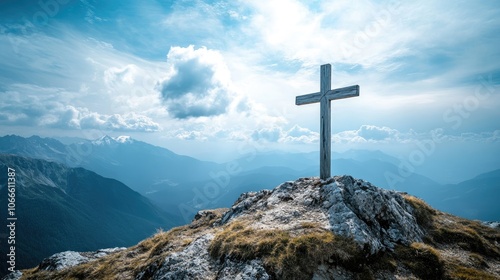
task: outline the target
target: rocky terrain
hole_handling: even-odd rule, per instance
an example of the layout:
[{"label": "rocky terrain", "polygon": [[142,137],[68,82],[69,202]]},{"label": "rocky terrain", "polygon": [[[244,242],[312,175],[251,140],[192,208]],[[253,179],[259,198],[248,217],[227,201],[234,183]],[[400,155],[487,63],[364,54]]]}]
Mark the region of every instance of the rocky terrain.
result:
[{"label": "rocky terrain", "polygon": [[42,262],[38,267],[9,274],[5,279],[287,279],[500,279],[500,230],[477,222],[459,218],[433,209],[420,199],[407,194],[380,189],[365,181],[346,176],[338,176],[325,181],[314,178],[303,178],[296,181],[283,183],[274,189],[242,194],[230,209],[205,210],[198,213],[191,224],[173,229],[167,232],[160,231],[151,237],[130,248],[118,248],[85,253],[65,252],[54,255]]}]

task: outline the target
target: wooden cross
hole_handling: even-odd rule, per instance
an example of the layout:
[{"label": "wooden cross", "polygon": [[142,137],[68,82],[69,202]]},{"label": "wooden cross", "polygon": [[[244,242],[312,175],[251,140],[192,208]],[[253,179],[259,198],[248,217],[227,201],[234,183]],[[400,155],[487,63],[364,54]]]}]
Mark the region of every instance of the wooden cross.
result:
[{"label": "wooden cross", "polygon": [[313,93],[299,96],[296,97],[296,105],[301,105],[320,102],[320,178],[323,180],[329,179],[331,172],[331,106],[330,101],[333,100],[359,96],[359,85],[352,86],[331,90],[331,64],[326,64],[321,66],[320,87],[320,92]]}]

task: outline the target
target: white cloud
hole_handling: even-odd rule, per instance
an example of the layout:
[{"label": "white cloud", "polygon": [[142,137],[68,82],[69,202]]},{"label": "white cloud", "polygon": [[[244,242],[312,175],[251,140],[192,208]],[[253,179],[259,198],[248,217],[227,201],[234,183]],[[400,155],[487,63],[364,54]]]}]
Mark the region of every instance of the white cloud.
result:
[{"label": "white cloud", "polygon": [[111,67],[105,70],[104,73],[104,80],[106,84],[110,87],[114,87],[117,83],[123,82],[130,85],[134,83],[138,70],[136,65],[132,64],[129,64],[121,68],[117,67]]},{"label": "white cloud", "polygon": [[56,88],[45,88],[28,85],[13,85],[10,90],[2,93],[4,100],[0,106],[1,116],[0,123],[11,125],[53,127],[65,129],[94,129],[118,131],[129,131],[150,132],[161,131],[160,125],[147,116],[132,112],[121,114],[103,114],[90,110],[85,107],[79,107],[63,103],[61,97],[68,97],[70,99],[78,94]]},{"label": "white cloud", "polygon": [[[203,47],[196,49],[191,45],[185,48],[181,47],[172,47],[167,56],[167,62],[169,66],[168,72],[165,78],[157,84],[157,88],[160,92],[165,106],[170,115],[176,118],[183,119],[193,117],[202,117],[219,115],[227,112],[232,102],[235,100],[236,92],[231,89],[231,78],[222,56],[219,52]],[[244,99],[238,103],[237,108],[245,109]]]},{"label": "white cloud", "polygon": [[383,140],[391,139],[398,136],[399,132],[400,131],[386,127],[379,127],[371,125],[364,125],[357,131],[357,135],[369,141],[370,140],[378,141]]},{"label": "white cloud", "polygon": [[285,142],[300,143],[316,143],[318,142],[320,137],[319,133],[310,130],[306,128],[301,127],[297,125],[295,125],[290,129],[286,132],[284,137],[282,137],[281,141],[287,143]]},{"label": "white cloud", "polygon": [[282,143],[290,143],[288,144],[298,143],[309,144],[318,142],[319,138],[319,133],[310,130],[302,127],[295,125],[288,130],[284,130],[282,126],[274,126],[266,127],[254,130],[252,134],[252,140],[256,141],[260,141]]},{"label": "white cloud", "polygon": [[478,133],[466,132],[468,133],[461,133],[456,135],[446,134],[442,128],[439,128],[428,131],[421,132],[417,132],[411,129],[405,132],[400,131],[389,127],[380,127],[372,125],[362,125],[359,129],[343,131],[332,135],[332,143],[349,143],[353,144],[360,143],[370,143],[374,144],[391,143],[399,143],[406,144],[417,143],[418,141],[429,140],[439,143],[446,142],[500,142],[500,130]]},{"label": "white cloud", "polygon": [[282,135],[282,131],[280,127],[271,127],[267,128],[263,128],[256,130],[252,133],[252,139],[258,141],[258,140],[262,140],[272,142],[277,142],[281,139]]}]

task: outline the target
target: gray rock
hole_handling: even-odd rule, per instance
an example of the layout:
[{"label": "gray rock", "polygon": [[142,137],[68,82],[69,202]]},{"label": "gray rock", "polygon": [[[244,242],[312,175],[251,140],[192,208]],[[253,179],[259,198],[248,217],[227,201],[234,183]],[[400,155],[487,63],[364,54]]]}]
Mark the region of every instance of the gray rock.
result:
[{"label": "gray rock", "polygon": [[496,221],[483,221],[482,223],[487,226],[495,229],[500,229],[500,222]]},{"label": "gray rock", "polygon": [[217,279],[222,280],[268,280],[271,278],[266,271],[263,266],[262,261],[258,260],[254,260],[243,262],[238,262],[227,259],[224,262],[223,267],[217,276]]},{"label": "gray rock", "polygon": [[321,187],[322,205],[327,212],[331,230],[336,234],[352,238],[362,246],[369,245],[371,255],[381,250],[393,249],[396,243],[407,244],[414,242],[421,242],[424,233],[416,221],[412,208],[398,192],[378,188],[363,180],[357,180],[349,176],[335,177],[335,181]]},{"label": "gray rock", "polygon": [[72,251],[66,251],[59,253],[55,254],[44,260],[39,264],[38,268],[41,270],[53,271],[65,269],[66,268],[75,266],[80,264],[85,263],[90,261],[90,259],[81,255],[81,253]]},{"label": "gray rock", "polygon": [[89,262],[113,253],[124,250],[127,248],[121,247],[118,248],[101,249],[97,251],[93,252],[87,252],[83,253],[71,251],[67,251],[55,254],[44,260],[39,264],[38,268],[39,270],[54,271],[61,270],[70,267]]},{"label": "gray rock", "polygon": [[207,234],[200,237],[194,241],[183,250],[177,253],[173,253],[166,257],[166,258],[157,271],[153,275],[152,279],[156,280],[197,279],[214,279],[216,275],[215,261],[211,259],[207,250],[211,240],[214,238],[214,234]]},{"label": "gray rock", "polygon": [[15,270],[15,271],[9,274],[8,274],[1,279],[4,280],[17,280],[21,279],[22,275],[23,275],[21,271],[17,270]]}]

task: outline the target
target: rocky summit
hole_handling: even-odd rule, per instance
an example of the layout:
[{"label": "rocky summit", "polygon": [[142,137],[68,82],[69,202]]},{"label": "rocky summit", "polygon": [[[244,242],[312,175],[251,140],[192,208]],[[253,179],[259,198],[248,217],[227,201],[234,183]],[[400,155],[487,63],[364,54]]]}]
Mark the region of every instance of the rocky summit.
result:
[{"label": "rocky summit", "polygon": [[191,224],[166,231],[159,231],[151,237],[130,248],[118,248],[83,253],[65,252],[54,255],[42,262],[38,267],[10,274],[3,279],[283,279],[500,279],[500,229],[475,221],[471,221],[434,210],[421,200],[407,194],[379,188],[365,181],[346,176],[337,176],[325,181],[315,178],[302,178],[292,182],[285,182],[274,189],[242,194],[230,209],[207,210],[198,212]]}]

